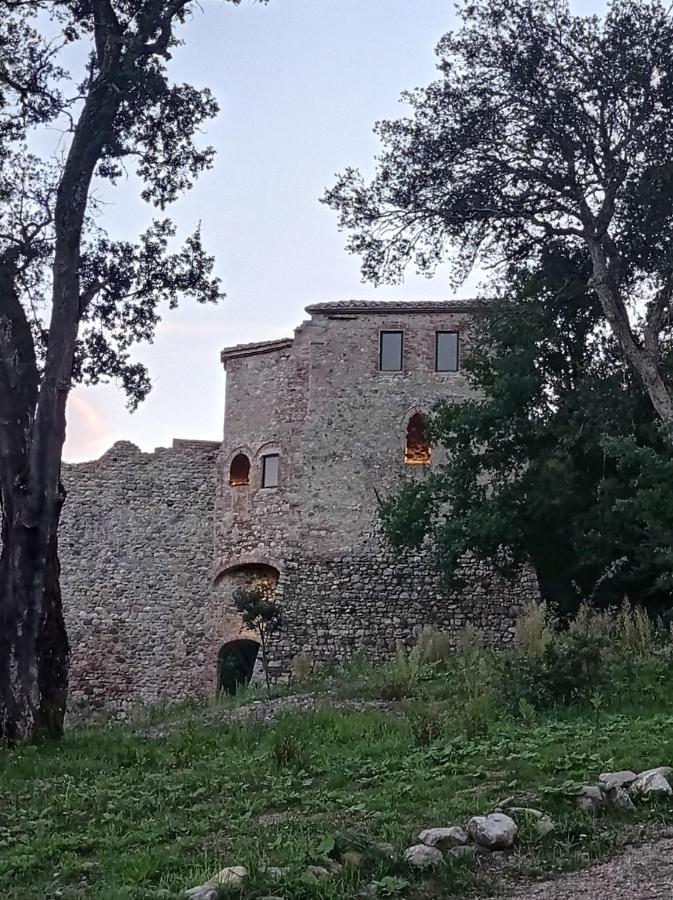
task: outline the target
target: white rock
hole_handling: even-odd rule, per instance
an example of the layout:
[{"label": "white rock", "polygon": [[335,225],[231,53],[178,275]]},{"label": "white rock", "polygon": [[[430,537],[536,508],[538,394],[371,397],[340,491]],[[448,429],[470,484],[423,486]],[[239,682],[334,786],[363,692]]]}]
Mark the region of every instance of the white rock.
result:
[{"label": "white rock", "polygon": [[427,829],[421,832],[418,837],[419,842],[438,849],[444,851],[460,846],[465,846],[468,842],[468,836],[464,830],[458,826],[435,828]]},{"label": "white rock", "polygon": [[624,770],[619,772],[607,773],[602,773],[599,777],[599,784],[604,786],[608,791],[614,788],[625,788],[630,786],[637,778],[637,774],[629,770]]},{"label": "white rock", "polygon": [[304,877],[311,881],[316,881],[330,877],[330,872],[325,866],[310,865],[306,868]]},{"label": "white rock", "polygon": [[404,853],[404,861],[410,865],[417,868],[425,868],[434,867],[442,863],[444,858],[442,852],[436,848],[422,843],[408,848]]},{"label": "white rock", "polygon": [[218,887],[209,882],[192,888],[185,892],[185,896],[193,900],[217,900],[219,892]]},{"label": "white rock", "polygon": [[228,886],[237,887],[241,885],[248,875],[247,869],[242,866],[225,867],[213,877],[212,881],[215,885],[222,886]]},{"label": "white rock", "polygon": [[657,774],[661,775],[670,781],[673,774],[673,768],[668,766],[662,766],[649,769],[639,773],[638,778],[648,775]]},{"label": "white rock", "polygon": [[223,886],[236,887],[240,887],[245,879],[249,875],[247,869],[242,866],[225,867],[206,883],[192,888],[184,893],[191,900],[216,900],[219,896],[219,888]]},{"label": "white rock", "polygon": [[518,831],[517,826],[513,819],[503,813],[496,813],[486,816],[475,816],[468,822],[467,833],[477,844],[490,850],[501,850],[511,848]]},{"label": "white rock", "polygon": [[670,784],[669,779],[672,771],[666,767],[662,767],[658,769],[649,770],[638,775],[637,780],[630,786],[630,792],[633,797],[662,796],[673,796],[673,789]]},{"label": "white rock", "polygon": [[600,787],[595,785],[585,785],[579,791],[576,797],[575,803],[578,809],[590,812],[596,812],[604,806],[605,802],[605,797]]}]

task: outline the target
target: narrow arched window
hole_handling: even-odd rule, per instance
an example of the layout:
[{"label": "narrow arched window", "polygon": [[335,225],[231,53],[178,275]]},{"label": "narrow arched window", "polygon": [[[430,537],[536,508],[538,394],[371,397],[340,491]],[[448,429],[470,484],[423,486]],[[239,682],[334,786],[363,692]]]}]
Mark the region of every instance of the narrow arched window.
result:
[{"label": "narrow arched window", "polygon": [[239,453],[233,459],[230,466],[229,481],[230,486],[243,486],[249,484],[250,472],[250,460],[245,454]]},{"label": "narrow arched window", "polygon": [[428,433],[427,421],[425,416],[421,413],[415,413],[409,420],[407,427],[405,451],[405,463],[413,465],[428,465],[431,461],[431,446]]}]

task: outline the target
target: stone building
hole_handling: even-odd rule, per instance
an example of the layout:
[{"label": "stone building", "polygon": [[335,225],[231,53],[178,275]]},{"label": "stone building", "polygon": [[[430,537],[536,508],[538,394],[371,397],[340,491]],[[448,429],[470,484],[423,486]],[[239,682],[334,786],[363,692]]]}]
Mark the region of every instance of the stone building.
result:
[{"label": "stone building", "polygon": [[221,352],[227,380],[223,443],[175,441],[173,448],[146,455],[130,444],[118,443],[99,460],[67,468],[69,494],[62,539],[66,612],[73,643],[73,695],[76,701],[122,711],[136,703],[171,701],[214,693],[225,673],[238,669],[240,679],[252,673],[258,648],[254,636],[245,632],[231,602],[234,588],[260,576],[273,583],[285,624],[271,641],[273,677],[286,677],[298,653],[320,664],[364,653],[371,659],[389,655],[400,641],[409,646],[426,625],[455,634],[469,622],[482,629],[496,646],[510,641],[517,608],[538,591],[533,573],[525,573],[515,587],[468,560],[463,567],[468,586],[460,593],[447,591],[425,553],[401,554],[388,548],[379,533],[377,508],[405,479],[417,478],[442,461],[425,438],[424,417],[437,401],[464,398],[470,391],[461,367],[470,350],[470,321],[477,308],[467,301],[437,303],[339,302],[308,306],[309,318],[287,339],[230,347]]}]

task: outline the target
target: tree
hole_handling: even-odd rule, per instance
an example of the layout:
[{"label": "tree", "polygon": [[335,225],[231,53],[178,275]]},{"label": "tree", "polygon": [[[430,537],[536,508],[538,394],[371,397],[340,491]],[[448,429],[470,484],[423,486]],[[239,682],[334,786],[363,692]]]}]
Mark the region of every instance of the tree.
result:
[{"label": "tree", "polygon": [[598,606],[620,604],[625,596],[659,611],[669,605],[673,580],[673,490],[673,462],[644,389],[624,363],[614,338],[604,331],[599,301],[587,286],[588,256],[555,244],[543,253],[538,268],[510,273],[512,292],[477,315],[465,368],[475,396],[465,401],[440,404],[431,415],[432,442],[445,448],[446,461],[423,480],[411,482],[382,506],[385,529],[394,545],[430,544],[445,575],[455,579],[461,559],[468,552],[514,577],[522,563],[533,562],[543,598],[567,614],[587,600]]},{"label": "tree", "polygon": [[247,586],[236,589],[233,594],[234,605],[240,614],[244,625],[255,632],[259,636],[262,656],[262,662],[267,690],[270,691],[270,683],[268,649],[268,637],[282,627],[282,610],[279,604],[274,601],[273,596],[275,585],[263,579],[256,579]]},{"label": "tree", "polygon": [[661,349],[669,330],[673,272],[673,24],[670,6],[656,0],[611,0],[606,17],[572,15],[567,0],[463,0],[458,30],[443,37],[438,48],[440,79],[405,95],[414,115],[376,126],[384,147],[374,178],[368,185],[357,170],[347,169],[324,199],[339,213],[340,227],[350,229],[349,249],[363,256],[363,277],[377,282],[398,280],[411,260],[427,275],[448,256],[458,279],[464,277],[476,261],[495,267],[502,261],[534,260],[549,240],[562,238],[587,251],[591,265],[587,280],[625,359],[638,375],[661,421],[673,426],[673,392]]},{"label": "tree", "polygon": [[[67,694],[68,646],[62,615],[57,544],[59,516],[65,496],[60,477],[67,397],[73,383],[114,379],[122,384],[132,409],[149,391],[148,373],[129,356],[131,346],[154,335],[161,301],[174,306],[181,294],[205,303],[222,296],[198,229],[177,252],[168,248],[176,230],[168,218],[158,219],[137,241],[113,241],[98,225],[95,185],[104,180],[114,185],[132,164],[143,181],[142,197],[162,210],[212,164],[213,149],[197,147],[193,139],[200,126],[218,111],[210,91],[169,82],[167,68],[179,29],[197,3],[186,0],[62,0],[55,2],[2,0],[0,20],[0,487],[1,509],[0,603],[0,744],[61,734]],[[34,129],[43,125],[65,131],[63,159],[39,161],[25,149]],[[77,85],[70,81],[59,64],[61,50],[75,41],[89,46],[88,64]],[[48,40],[37,28],[50,17],[61,38]]]}]

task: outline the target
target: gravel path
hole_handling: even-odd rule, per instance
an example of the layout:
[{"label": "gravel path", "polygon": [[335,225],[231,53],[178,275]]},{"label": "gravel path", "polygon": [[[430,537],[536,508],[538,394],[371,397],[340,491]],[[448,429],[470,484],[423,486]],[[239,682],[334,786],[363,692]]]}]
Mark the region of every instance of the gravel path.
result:
[{"label": "gravel path", "polygon": [[673,835],[655,842],[636,847],[630,847],[620,856],[586,870],[518,889],[506,896],[514,900],[673,900]]}]

